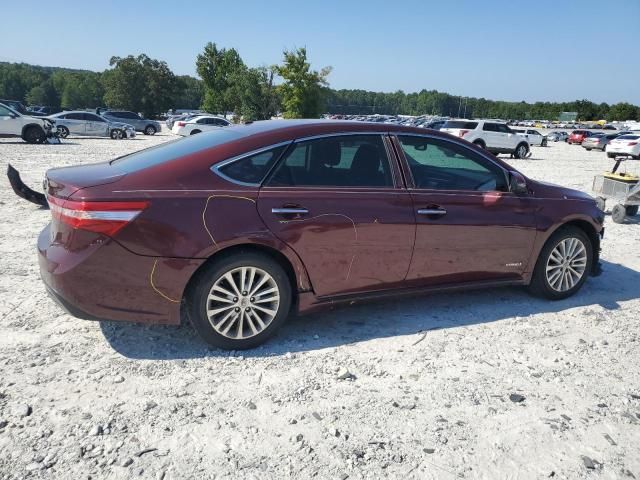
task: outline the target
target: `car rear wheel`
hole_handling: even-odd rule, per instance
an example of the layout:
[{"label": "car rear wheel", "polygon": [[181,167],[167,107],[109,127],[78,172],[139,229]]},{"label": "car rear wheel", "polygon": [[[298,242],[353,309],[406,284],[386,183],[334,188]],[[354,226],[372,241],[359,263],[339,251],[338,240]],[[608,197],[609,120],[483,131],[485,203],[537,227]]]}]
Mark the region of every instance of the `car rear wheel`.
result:
[{"label": "car rear wheel", "polygon": [[190,321],[201,337],[208,343],[219,348],[236,350],[252,348],[263,343],[277,331],[287,318],[291,305],[291,285],[284,269],[275,261],[269,257],[258,253],[245,253],[232,256],[213,263],[203,270],[194,281],[193,286],[187,296],[187,309]]},{"label": "car rear wheel", "polygon": [[156,127],[152,125],[148,125],[144,130],[144,134],[147,135],[155,135],[155,134],[157,131]]},{"label": "car rear wheel", "polygon": [[529,149],[527,145],[523,143],[520,143],[516,148],[514,152],[514,157],[518,159],[521,159],[526,158],[529,152]]},{"label": "car rear wheel", "polygon": [[123,133],[121,130],[117,129],[113,129],[110,134],[111,139],[118,140],[123,138]]},{"label": "car rear wheel", "polygon": [[485,143],[479,140],[475,141],[472,143],[480,148],[485,149],[486,147]]},{"label": "car rear wheel", "polygon": [[23,139],[28,143],[32,144],[36,144],[44,142],[46,138],[44,131],[40,128],[36,126],[28,127],[24,133]]},{"label": "car rear wheel", "polygon": [[583,230],[573,226],[568,226],[560,229],[551,236],[543,248],[537,260],[532,279],[529,289],[533,294],[555,300],[566,298],[574,294],[582,287],[592,267],[592,245],[590,239]]},{"label": "car rear wheel", "polygon": [[63,138],[67,138],[70,133],[67,127],[63,126],[57,126],[59,137]]},{"label": "car rear wheel", "polygon": [[197,134],[202,132],[199,130],[192,130],[190,133],[190,135],[192,135]]}]

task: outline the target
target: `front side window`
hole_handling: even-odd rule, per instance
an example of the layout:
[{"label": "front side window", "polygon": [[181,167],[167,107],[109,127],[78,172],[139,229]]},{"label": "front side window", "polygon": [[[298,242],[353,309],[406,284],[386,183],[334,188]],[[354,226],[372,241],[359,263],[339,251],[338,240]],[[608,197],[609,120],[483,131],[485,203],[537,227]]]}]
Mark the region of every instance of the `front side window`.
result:
[{"label": "front side window", "polygon": [[226,165],[221,166],[218,170],[223,176],[227,177],[233,181],[251,184],[260,184],[287,146],[283,145],[236,160]]},{"label": "front side window", "polygon": [[399,140],[413,177],[416,188],[440,190],[497,191],[509,191],[504,171],[498,166],[460,145],[440,139],[410,136],[399,136]]},{"label": "front side window", "polygon": [[293,146],[285,159],[278,166],[268,182],[268,186],[318,186],[341,187],[393,187],[393,179],[389,162],[381,135],[344,135],[299,142]]},{"label": "front side window", "polygon": [[497,129],[497,125],[493,123],[485,123],[483,126],[483,131],[487,131],[494,132],[498,131]]},{"label": "front side window", "polygon": [[0,116],[4,116],[9,117],[13,115],[13,112],[7,108],[1,105],[0,106]]},{"label": "front side window", "polygon": [[71,120],[84,120],[84,117],[82,113],[71,113],[66,115],[66,119]]},{"label": "front side window", "polygon": [[102,118],[94,114],[88,113],[84,113],[86,114],[83,114],[85,120],[93,122],[104,122],[106,121]]}]

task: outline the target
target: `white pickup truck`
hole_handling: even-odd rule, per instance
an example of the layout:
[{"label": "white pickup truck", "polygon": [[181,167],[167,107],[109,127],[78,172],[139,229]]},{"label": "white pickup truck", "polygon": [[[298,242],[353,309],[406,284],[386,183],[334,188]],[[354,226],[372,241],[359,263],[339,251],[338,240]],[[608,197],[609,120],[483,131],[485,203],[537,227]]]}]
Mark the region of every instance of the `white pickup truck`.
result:
[{"label": "white pickup truck", "polygon": [[36,144],[37,143],[43,143],[49,140],[59,141],[56,135],[57,130],[54,123],[50,120],[46,118],[23,115],[0,102],[0,137],[19,137],[28,143]]}]

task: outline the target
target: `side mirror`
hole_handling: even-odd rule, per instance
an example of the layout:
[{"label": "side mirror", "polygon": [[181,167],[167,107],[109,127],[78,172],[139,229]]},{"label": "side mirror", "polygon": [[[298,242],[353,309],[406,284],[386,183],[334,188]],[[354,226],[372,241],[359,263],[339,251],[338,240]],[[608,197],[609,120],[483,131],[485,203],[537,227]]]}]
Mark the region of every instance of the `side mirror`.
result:
[{"label": "side mirror", "polygon": [[528,190],[527,183],[525,177],[519,173],[514,171],[509,171],[509,191],[517,195],[528,195]]}]

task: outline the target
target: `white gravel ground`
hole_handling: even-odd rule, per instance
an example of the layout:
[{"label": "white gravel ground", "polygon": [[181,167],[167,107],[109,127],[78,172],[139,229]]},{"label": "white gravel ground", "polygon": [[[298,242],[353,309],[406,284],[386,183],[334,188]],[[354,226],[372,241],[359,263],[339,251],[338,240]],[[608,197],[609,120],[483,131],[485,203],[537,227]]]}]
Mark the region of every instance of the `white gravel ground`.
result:
[{"label": "white gravel ground", "polygon": [[[620,226],[608,220],[603,250],[604,275],[591,279],[576,297],[553,303],[533,298],[519,288],[431,296],[349,308],[290,321],[268,345],[240,355],[207,348],[189,327],[160,327],[80,321],[66,314],[47,297],[39,277],[35,249],[36,238],[50,214],[14,196],[3,174],[0,187],[0,479],[37,478],[87,479],[314,478],[324,479],[397,478],[443,479],[456,478],[511,479],[567,478],[640,479],[640,224],[636,219]],[[128,141],[70,138],[61,145],[31,146],[19,141],[0,140],[2,170],[10,160],[28,183],[39,190],[45,170],[52,167],[95,162],[174,138],[167,133]],[[604,154],[560,143],[535,149],[532,158],[511,163],[534,178],[589,191],[593,175],[611,166]]]}]

